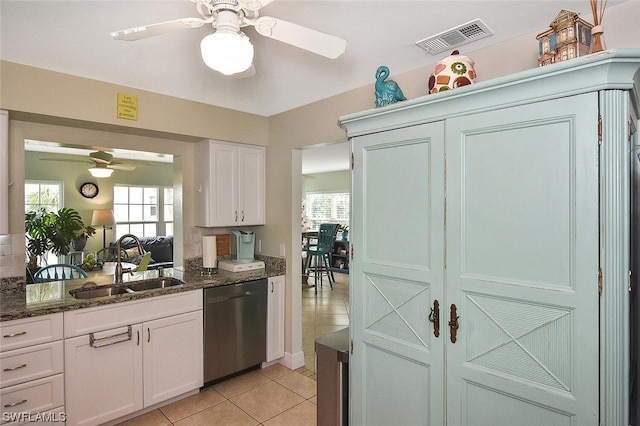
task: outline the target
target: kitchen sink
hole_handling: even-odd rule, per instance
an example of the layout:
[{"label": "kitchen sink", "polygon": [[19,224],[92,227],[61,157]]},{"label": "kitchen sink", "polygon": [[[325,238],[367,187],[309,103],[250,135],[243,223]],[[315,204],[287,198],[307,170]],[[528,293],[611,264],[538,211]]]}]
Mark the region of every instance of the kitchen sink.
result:
[{"label": "kitchen sink", "polygon": [[79,299],[90,299],[99,297],[112,296],[120,294],[130,293],[126,287],[117,285],[103,285],[105,286],[89,287],[85,287],[72,290],[69,292],[74,298]]},{"label": "kitchen sink", "polygon": [[184,284],[182,281],[172,277],[160,277],[156,278],[138,281],[134,281],[126,284],[94,286],[94,283],[88,283],[83,287],[68,291],[75,299],[91,299],[101,297],[113,296],[121,294],[133,294],[150,290],[159,289],[177,286]]},{"label": "kitchen sink", "polygon": [[184,283],[182,281],[172,277],[160,277],[152,279],[144,280],[128,283],[126,286],[131,290],[135,292],[155,289],[159,289],[181,285]]}]

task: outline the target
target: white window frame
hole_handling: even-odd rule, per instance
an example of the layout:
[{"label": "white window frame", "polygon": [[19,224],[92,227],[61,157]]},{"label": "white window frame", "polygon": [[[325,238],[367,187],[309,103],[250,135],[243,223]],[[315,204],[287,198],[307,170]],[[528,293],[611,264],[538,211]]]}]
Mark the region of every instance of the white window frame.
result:
[{"label": "white window frame", "polygon": [[[117,210],[117,206],[122,206],[126,204],[122,203],[116,203],[114,196],[114,213],[116,214],[115,237],[116,239],[128,233],[132,233],[140,237],[148,237],[160,235],[166,235],[166,224],[173,224],[173,219],[169,221],[165,221],[164,209],[167,204],[165,201],[165,190],[169,189],[173,190],[173,187],[146,185],[134,185],[118,184],[114,186],[114,194],[117,188],[127,188],[130,194],[131,189],[139,189],[143,190],[151,188],[157,190],[157,198],[155,204],[145,203],[141,204],[135,203],[137,205],[141,205],[144,212],[145,206],[150,206],[152,210],[154,207],[156,211],[156,219],[152,220],[135,220],[119,221]],[[141,233],[136,231],[131,232],[131,226],[142,226],[144,231]],[[130,202],[125,205],[130,206],[134,204]],[[147,228],[152,228],[156,231],[154,231]]]},{"label": "white window frame", "polygon": [[[350,196],[349,192],[341,191],[325,191],[321,192],[308,192],[305,196],[305,216],[307,217],[311,230],[319,229],[319,223],[332,223],[347,224],[349,223],[350,201]],[[325,197],[328,196],[332,197],[331,213],[330,217],[322,216],[314,216],[314,212],[312,211],[313,203],[312,199],[317,196],[321,196]],[[338,212],[338,202],[340,201],[339,197],[346,197],[347,206],[346,213],[347,217],[339,217]]]}]

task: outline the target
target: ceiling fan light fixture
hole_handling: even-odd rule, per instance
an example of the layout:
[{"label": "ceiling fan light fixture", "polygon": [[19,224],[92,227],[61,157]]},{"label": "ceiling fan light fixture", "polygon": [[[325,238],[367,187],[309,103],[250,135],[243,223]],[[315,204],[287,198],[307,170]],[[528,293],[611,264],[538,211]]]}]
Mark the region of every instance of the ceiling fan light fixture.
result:
[{"label": "ceiling fan light fixture", "polygon": [[204,63],[209,67],[225,75],[230,75],[242,72],[248,69],[253,62],[254,50],[253,46],[247,37],[239,33],[231,33],[218,31],[203,38],[201,42],[201,52]]},{"label": "ceiling fan light fixture", "polygon": [[100,178],[106,178],[110,177],[113,172],[113,170],[105,167],[92,167],[88,169],[90,173],[93,177]]}]

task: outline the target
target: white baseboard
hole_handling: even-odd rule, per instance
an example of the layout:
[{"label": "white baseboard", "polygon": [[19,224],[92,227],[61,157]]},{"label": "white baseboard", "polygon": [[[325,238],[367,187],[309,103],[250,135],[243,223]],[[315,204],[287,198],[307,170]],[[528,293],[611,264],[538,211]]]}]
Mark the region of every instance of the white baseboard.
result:
[{"label": "white baseboard", "polygon": [[292,370],[295,370],[304,366],[305,364],[304,353],[305,352],[301,351],[293,354],[285,351],[285,356],[279,360],[279,363]]}]

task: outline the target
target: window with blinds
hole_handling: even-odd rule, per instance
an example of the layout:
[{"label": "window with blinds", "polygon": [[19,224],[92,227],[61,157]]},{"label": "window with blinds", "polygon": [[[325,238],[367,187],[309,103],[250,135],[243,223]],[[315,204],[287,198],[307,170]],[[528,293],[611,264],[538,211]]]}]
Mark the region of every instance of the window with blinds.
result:
[{"label": "window with blinds", "polygon": [[332,223],[349,224],[349,209],[350,193],[307,193],[305,207],[309,225],[309,228],[313,230],[318,229],[321,223]]}]

